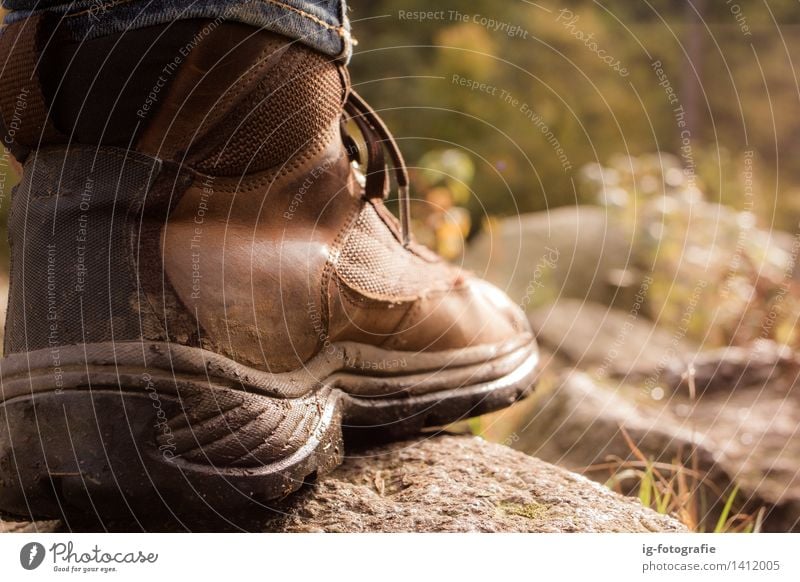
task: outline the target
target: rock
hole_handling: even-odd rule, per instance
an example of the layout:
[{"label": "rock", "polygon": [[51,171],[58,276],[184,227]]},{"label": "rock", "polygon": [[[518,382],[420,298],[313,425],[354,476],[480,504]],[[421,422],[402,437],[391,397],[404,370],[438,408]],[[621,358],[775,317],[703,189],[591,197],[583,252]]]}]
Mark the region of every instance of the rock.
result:
[{"label": "rock", "polygon": [[491,444],[479,438],[462,436],[440,436],[375,447],[349,456],[341,467],[320,482],[303,490],[275,508],[274,517],[261,522],[259,529],[271,532],[680,532],[686,529],[676,520],[643,507],[635,500],[623,497],[590,480],[501,445]]},{"label": "rock", "polygon": [[682,531],[683,527],[674,519],[660,515],[589,480],[500,445],[492,444],[475,437],[444,436],[424,440],[394,444],[373,449],[351,458],[331,476],[289,508],[286,516],[269,524],[270,531],[403,532],[618,532]]},{"label": "rock", "polygon": [[[586,471],[590,467],[603,464],[610,460],[632,460],[635,456],[621,429],[627,433],[644,456],[660,463],[687,462],[692,451],[706,482],[715,484],[719,491],[730,491],[732,483],[738,485],[749,512],[766,507],[764,528],[769,531],[800,531],[800,434],[800,388],[794,382],[796,374],[772,377],[765,374],[769,356],[755,355],[749,367],[742,350],[717,352],[717,359],[729,355],[735,359],[713,362],[713,355],[700,358],[700,371],[704,374],[710,369],[725,370],[725,376],[739,378],[724,389],[717,383],[703,377],[693,400],[685,381],[675,372],[679,364],[669,365],[670,374],[663,374],[680,383],[648,388],[646,382],[614,384],[597,380],[582,372],[568,372],[555,384],[555,388],[534,398],[528,411],[529,422],[516,430],[516,448],[600,480],[609,478],[609,471]],[[783,351],[776,351],[772,355],[785,365]],[[708,517],[713,522],[713,511]]]},{"label": "rock", "polygon": [[626,376],[645,373],[652,369],[669,364],[669,354],[693,353],[694,349],[688,342],[656,327],[635,310],[626,311],[587,301],[561,298],[552,305],[534,310],[528,316],[539,342],[544,347],[569,361],[575,368],[594,369],[601,376]]},{"label": "rock", "polygon": [[[620,429],[624,429],[646,456],[657,462],[670,463],[679,450],[687,451],[696,445],[701,454],[707,454],[706,464],[713,463],[713,456],[703,444],[702,436],[669,414],[658,416],[658,407],[646,402],[645,396],[636,394],[634,386],[620,386],[615,388],[593,379],[587,373],[570,371],[556,382],[554,389],[538,394],[528,415],[530,423],[517,432],[516,448],[579,472],[587,472],[587,468],[604,463],[609,459],[633,459],[633,454]],[[599,476],[603,479],[609,475],[606,471]]]},{"label": "rock", "polygon": [[[753,385],[771,383],[779,384],[795,377],[800,369],[800,359],[790,348],[765,340],[761,340],[748,347],[733,346],[699,353],[682,361],[669,361],[662,374],[662,383],[675,389],[682,386],[689,389],[689,378],[687,362],[691,362],[691,377],[696,391],[701,392],[720,390],[727,392],[741,385]],[[656,371],[650,370],[651,375]]]},{"label": "rock", "polygon": [[605,208],[590,206],[556,208],[546,212],[532,213],[494,221],[466,248],[463,265],[507,291],[511,299],[523,306],[532,308],[549,303],[558,298],[567,297],[604,302],[611,300],[620,273],[628,267],[631,246],[622,229],[615,224]]},{"label": "rock", "polygon": [[50,533],[58,531],[61,527],[61,523],[57,520],[52,520],[33,522],[4,521],[0,518],[0,533]]}]

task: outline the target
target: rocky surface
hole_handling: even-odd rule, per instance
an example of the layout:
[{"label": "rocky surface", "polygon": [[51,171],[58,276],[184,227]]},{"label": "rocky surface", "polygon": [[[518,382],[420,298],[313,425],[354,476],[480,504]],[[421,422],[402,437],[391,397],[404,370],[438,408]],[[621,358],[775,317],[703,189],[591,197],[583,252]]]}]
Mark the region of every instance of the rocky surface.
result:
[{"label": "rocky surface", "polygon": [[559,298],[554,304],[534,310],[530,313],[529,318],[541,346],[569,361],[571,366],[583,369],[594,369],[604,376],[627,376],[647,373],[651,370],[669,363],[669,354],[692,354],[696,349],[688,342],[656,327],[634,310],[624,311],[596,303],[575,299]]},{"label": "rocky surface", "polygon": [[351,457],[331,478],[324,481],[269,529],[284,531],[419,531],[432,532],[463,531],[490,532],[623,532],[682,531],[682,526],[669,517],[661,516],[586,479],[500,445],[491,444],[478,438],[449,436],[397,444],[369,451],[358,457]]},{"label": "rocky surface", "polygon": [[340,468],[317,484],[309,487],[277,507],[273,517],[262,521],[258,529],[274,532],[674,532],[684,531],[683,526],[671,517],[660,515],[641,506],[637,501],[617,495],[599,484],[514,450],[473,437],[459,436],[441,436],[372,448],[349,456]]},{"label": "rocky surface", "polygon": [[599,380],[583,372],[568,372],[548,390],[544,390],[530,405],[525,425],[517,426],[515,447],[555,463],[603,480],[609,477],[608,471],[593,472],[586,469],[613,460],[633,459],[633,452],[623,433],[628,434],[644,456],[661,463],[686,462],[690,454],[695,454],[698,469],[722,491],[736,483],[749,512],[765,507],[765,529],[775,531],[800,530],[800,390],[796,384],[797,368],[792,357],[773,345],[765,344],[759,349],[734,348],[700,356],[689,374],[685,363],[676,362],[664,368],[658,383]]},{"label": "rocky surface", "polygon": [[0,533],[49,533],[56,532],[61,530],[61,523],[57,521],[19,522],[12,522],[0,520]]}]

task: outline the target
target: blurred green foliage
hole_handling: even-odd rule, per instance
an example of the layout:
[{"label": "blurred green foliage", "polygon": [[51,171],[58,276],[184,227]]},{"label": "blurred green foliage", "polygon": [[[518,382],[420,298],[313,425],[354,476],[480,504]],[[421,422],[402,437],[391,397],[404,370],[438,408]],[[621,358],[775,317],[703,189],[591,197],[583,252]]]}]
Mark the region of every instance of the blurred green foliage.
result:
[{"label": "blurred green foliage", "polygon": [[[573,182],[585,163],[602,163],[615,154],[636,155],[657,150],[681,155],[681,145],[688,145],[687,159],[708,199],[741,208],[744,201],[740,185],[742,151],[753,151],[756,188],[754,212],[763,225],[793,229],[800,214],[800,203],[793,194],[800,189],[800,167],[788,160],[800,137],[799,94],[794,62],[800,62],[799,12],[795,0],[775,0],[768,3],[659,0],[643,2],[445,0],[432,3],[422,0],[352,0],[350,14],[358,44],[351,66],[356,88],[377,106],[399,138],[412,167],[432,148],[463,148],[474,160],[477,169],[468,206],[477,225],[487,213],[506,215],[589,201]],[[434,18],[419,18],[414,11],[435,12]],[[683,108],[680,120],[675,107]]]}]

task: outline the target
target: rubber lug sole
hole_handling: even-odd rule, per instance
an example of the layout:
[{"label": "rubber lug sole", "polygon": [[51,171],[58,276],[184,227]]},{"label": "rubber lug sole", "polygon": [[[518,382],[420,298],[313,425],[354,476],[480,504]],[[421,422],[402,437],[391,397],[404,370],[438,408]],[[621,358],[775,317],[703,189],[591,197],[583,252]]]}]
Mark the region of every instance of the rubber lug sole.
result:
[{"label": "rubber lug sole", "polygon": [[[248,466],[211,462],[188,461],[179,453],[176,457],[159,436],[165,418],[174,418],[184,412],[185,395],[160,393],[157,401],[144,390],[111,386],[76,386],[68,390],[39,391],[28,395],[20,395],[0,403],[0,513],[24,519],[65,519],[66,526],[89,519],[99,524],[121,521],[143,529],[167,521],[192,530],[201,522],[227,523],[237,530],[234,515],[251,512],[269,513],[277,501],[336,468],[343,460],[345,435],[349,442],[379,441],[404,438],[425,429],[501,409],[526,396],[534,387],[537,360],[535,352],[515,370],[496,380],[411,396],[371,398],[351,395],[338,388],[316,389],[316,422],[302,446],[276,461]],[[211,391],[207,378],[196,379],[205,392]],[[277,400],[260,395],[266,407]]]}]

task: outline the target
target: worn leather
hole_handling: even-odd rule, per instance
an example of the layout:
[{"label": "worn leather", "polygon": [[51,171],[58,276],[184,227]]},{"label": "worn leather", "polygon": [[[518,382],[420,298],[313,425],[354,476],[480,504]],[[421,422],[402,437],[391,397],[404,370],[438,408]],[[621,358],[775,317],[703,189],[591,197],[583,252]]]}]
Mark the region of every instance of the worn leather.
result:
[{"label": "worn leather", "polygon": [[[293,370],[335,342],[355,341],[407,352],[447,350],[483,344],[502,344],[530,331],[522,313],[502,292],[487,283],[427,256],[417,265],[435,275],[413,295],[397,299],[372,295],[342,280],[336,273],[337,258],[364,205],[383,203],[367,201],[354,175],[337,132],[323,150],[287,171],[248,176],[244,181],[215,180],[211,189],[201,176],[183,196],[163,231],[164,264],[167,278],[189,310],[196,315],[207,346],[245,364],[275,372]],[[392,232],[397,254],[411,253]]]},{"label": "worn leather", "polygon": [[261,33],[252,27],[230,21],[216,26],[209,20],[189,44],[184,47],[184,54],[176,53],[174,65],[163,72],[162,77],[169,81],[169,89],[159,93],[149,104],[147,124],[138,141],[137,149],[150,155],[190,162],[193,151],[202,150],[204,137],[221,121],[226,113],[247,96],[248,92],[259,82],[280,59],[289,45],[289,40],[278,35]]},{"label": "worn leather", "polygon": [[[301,161],[289,171],[275,171],[249,176],[241,183],[237,180],[217,180],[210,189],[200,176],[183,196],[163,231],[164,265],[168,279],[188,309],[195,313],[206,334],[204,339],[210,346],[243,363],[276,372],[294,369],[314,355],[325,342],[326,314],[324,279],[337,236],[345,229],[361,202],[353,188],[350,164],[343,150],[332,140],[319,153]],[[193,270],[200,273],[200,281],[193,275]]]},{"label": "worn leather", "polygon": [[[404,247],[398,223],[379,198],[367,195],[356,177],[337,122],[301,152],[281,166],[235,178],[206,175],[198,171],[191,186],[180,196],[161,232],[164,278],[196,322],[201,345],[249,366],[273,372],[293,371],[338,342],[356,342],[403,352],[429,352],[505,344],[527,336],[529,327],[521,311],[500,290],[450,265],[416,242]],[[145,132],[139,147],[148,153],[171,157],[191,168],[187,142],[202,150],[202,135],[252,84],[253,71],[268,76],[272,56],[282,53],[272,34],[262,38],[246,28],[217,33],[220,41],[194,53],[173,83],[167,100]],[[222,68],[217,63],[234,50],[239,56]],[[236,97],[221,99],[223,93]]]}]

